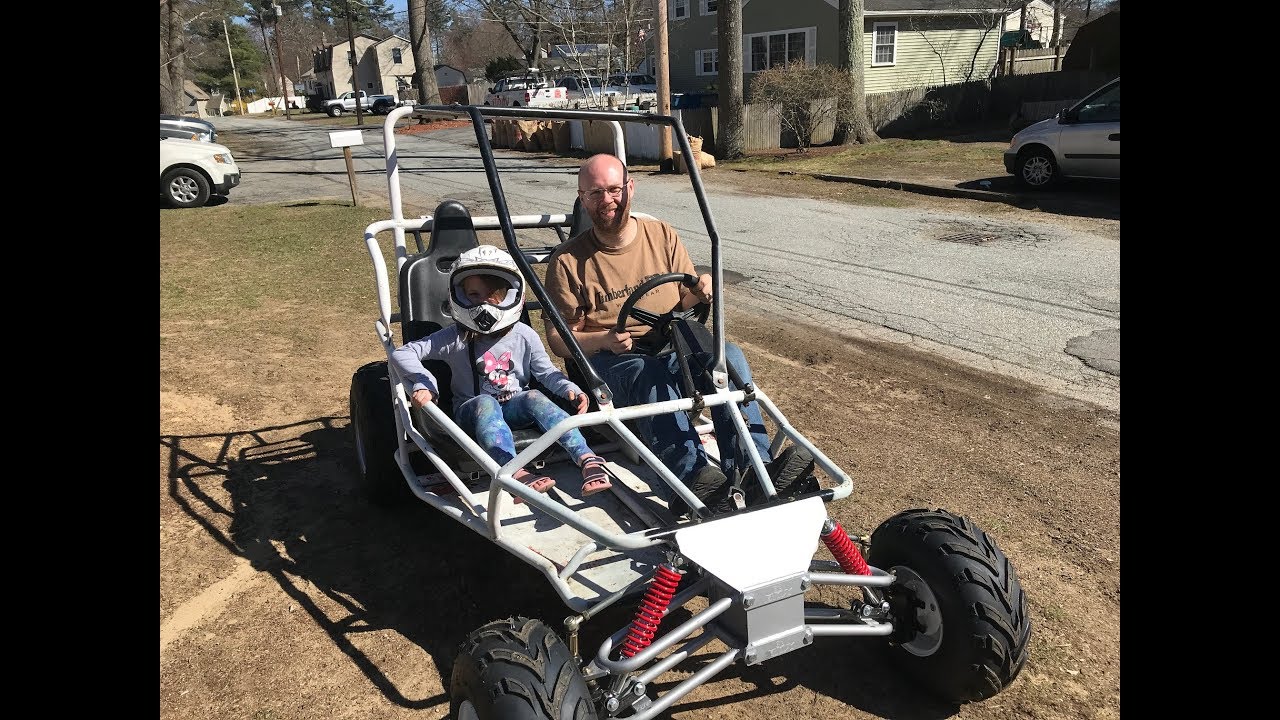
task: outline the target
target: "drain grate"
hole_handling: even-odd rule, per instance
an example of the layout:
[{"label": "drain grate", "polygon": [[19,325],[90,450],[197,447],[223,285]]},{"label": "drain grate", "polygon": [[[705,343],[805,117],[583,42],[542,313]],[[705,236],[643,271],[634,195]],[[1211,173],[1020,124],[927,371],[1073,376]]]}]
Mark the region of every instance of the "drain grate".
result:
[{"label": "drain grate", "polygon": [[975,245],[973,246],[983,245],[998,239],[997,235],[985,233],[966,232],[948,235],[938,238],[942,241],[947,242]]}]

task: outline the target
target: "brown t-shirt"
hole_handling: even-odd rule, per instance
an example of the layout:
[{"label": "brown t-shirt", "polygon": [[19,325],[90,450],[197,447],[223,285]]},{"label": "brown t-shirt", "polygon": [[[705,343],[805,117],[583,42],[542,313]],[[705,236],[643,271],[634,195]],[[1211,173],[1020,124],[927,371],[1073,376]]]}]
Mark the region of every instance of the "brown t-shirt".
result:
[{"label": "brown t-shirt", "polygon": [[[598,331],[613,328],[623,305],[634,290],[651,277],[673,272],[697,275],[693,262],[671,225],[662,221],[633,218],[638,225],[635,239],[622,249],[611,249],[600,246],[593,228],[565,242],[549,258],[544,284],[550,298],[569,325],[574,323],[580,311],[586,312],[585,331]],[[636,303],[637,307],[656,313],[664,313],[676,307],[680,300],[681,283],[671,282],[654,288]],[[646,335],[651,328],[640,323],[632,316],[628,322],[628,330],[635,336]]]}]

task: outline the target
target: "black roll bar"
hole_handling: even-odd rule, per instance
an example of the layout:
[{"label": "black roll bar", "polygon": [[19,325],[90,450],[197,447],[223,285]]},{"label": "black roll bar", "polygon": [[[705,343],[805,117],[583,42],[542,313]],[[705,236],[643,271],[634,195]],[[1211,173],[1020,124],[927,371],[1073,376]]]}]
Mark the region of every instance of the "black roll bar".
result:
[{"label": "black roll bar", "polygon": [[[518,245],[484,121],[485,117],[605,121],[668,125],[676,131],[671,134],[677,140],[684,155],[695,195],[711,242],[713,295],[719,297],[723,286],[719,236],[708,205],[699,170],[680,118],[649,112],[553,109],[549,108],[512,108],[453,104],[449,105],[418,105],[412,110],[415,117],[451,117],[468,116],[472,122],[485,171],[492,192],[495,209],[508,250],[518,265],[552,323],[570,351],[588,385],[588,391],[594,395],[600,405],[612,404],[612,392],[590,364],[564,318],[550,301],[545,289]],[[713,379],[718,389],[726,389],[728,380],[724,348],[724,318],[722,302],[714,302],[712,306],[714,349]]]}]

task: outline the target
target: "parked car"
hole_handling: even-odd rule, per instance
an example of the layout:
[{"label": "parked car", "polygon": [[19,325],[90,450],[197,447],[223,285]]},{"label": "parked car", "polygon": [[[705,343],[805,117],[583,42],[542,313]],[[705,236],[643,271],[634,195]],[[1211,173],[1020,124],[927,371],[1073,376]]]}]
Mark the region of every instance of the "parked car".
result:
[{"label": "parked car", "polygon": [[410,105],[414,102],[407,100],[398,100],[392,96],[382,95],[374,96],[374,100],[370,106],[370,111],[375,114],[386,115],[402,105]]},{"label": "parked car", "polygon": [[1069,108],[1065,108],[1054,117],[1031,125],[1016,133],[1004,155],[1004,167],[1026,187],[1033,189],[1047,188],[1064,178],[1085,178],[1120,179],[1120,78],[1116,77]]},{"label": "parked car", "polygon": [[166,114],[160,114],[160,138],[168,137],[209,142],[216,142],[216,130],[213,124],[206,120]]},{"label": "parked car", "polygon": [[228,147],[219,144],[186,139],[161,137],[160,142],[160,195],[170,207],[179,208],[199,207],[205,205],[212,195],[226,196],[232,188],[240,184],[241,174]]},{"label": "parked car", "polygon": [[608,77],[607,81],[608,85],[624,87],[629,87],[631,93],[657,93],[657,83],[655,78],[651,75],[636,73],[627,73],[625,74],[615,74]]}]

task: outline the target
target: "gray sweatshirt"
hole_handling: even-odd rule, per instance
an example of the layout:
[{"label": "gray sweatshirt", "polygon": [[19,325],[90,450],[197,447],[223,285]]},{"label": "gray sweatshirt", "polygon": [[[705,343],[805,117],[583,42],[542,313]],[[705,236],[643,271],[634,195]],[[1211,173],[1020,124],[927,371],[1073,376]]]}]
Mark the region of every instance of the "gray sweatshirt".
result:
[{"label": "gray sweatshirt", "polygon": [[396,367],[409,394],[424,388],[439,396],[437,380],[423,365],[422,360],[433,359],[447,362],[452,372],[453,412],[466,401],[476,396],[475,380],[478,375],[480,392],[494,396],[501,402],[528,388],[531,377],[536,377],[551,393],[567,398],[569,390],[581,394],[581,389],[564,375],[552,362],[536,332],[527,324],[517,321],[507,333],[496,339],[490,335],[478,335],[471,344],[476,357],[471,356],[472,349],[460,336],[460,326],[456,324],[445,327],[425,338],[408,343],[393,352],[390,360]]}]

